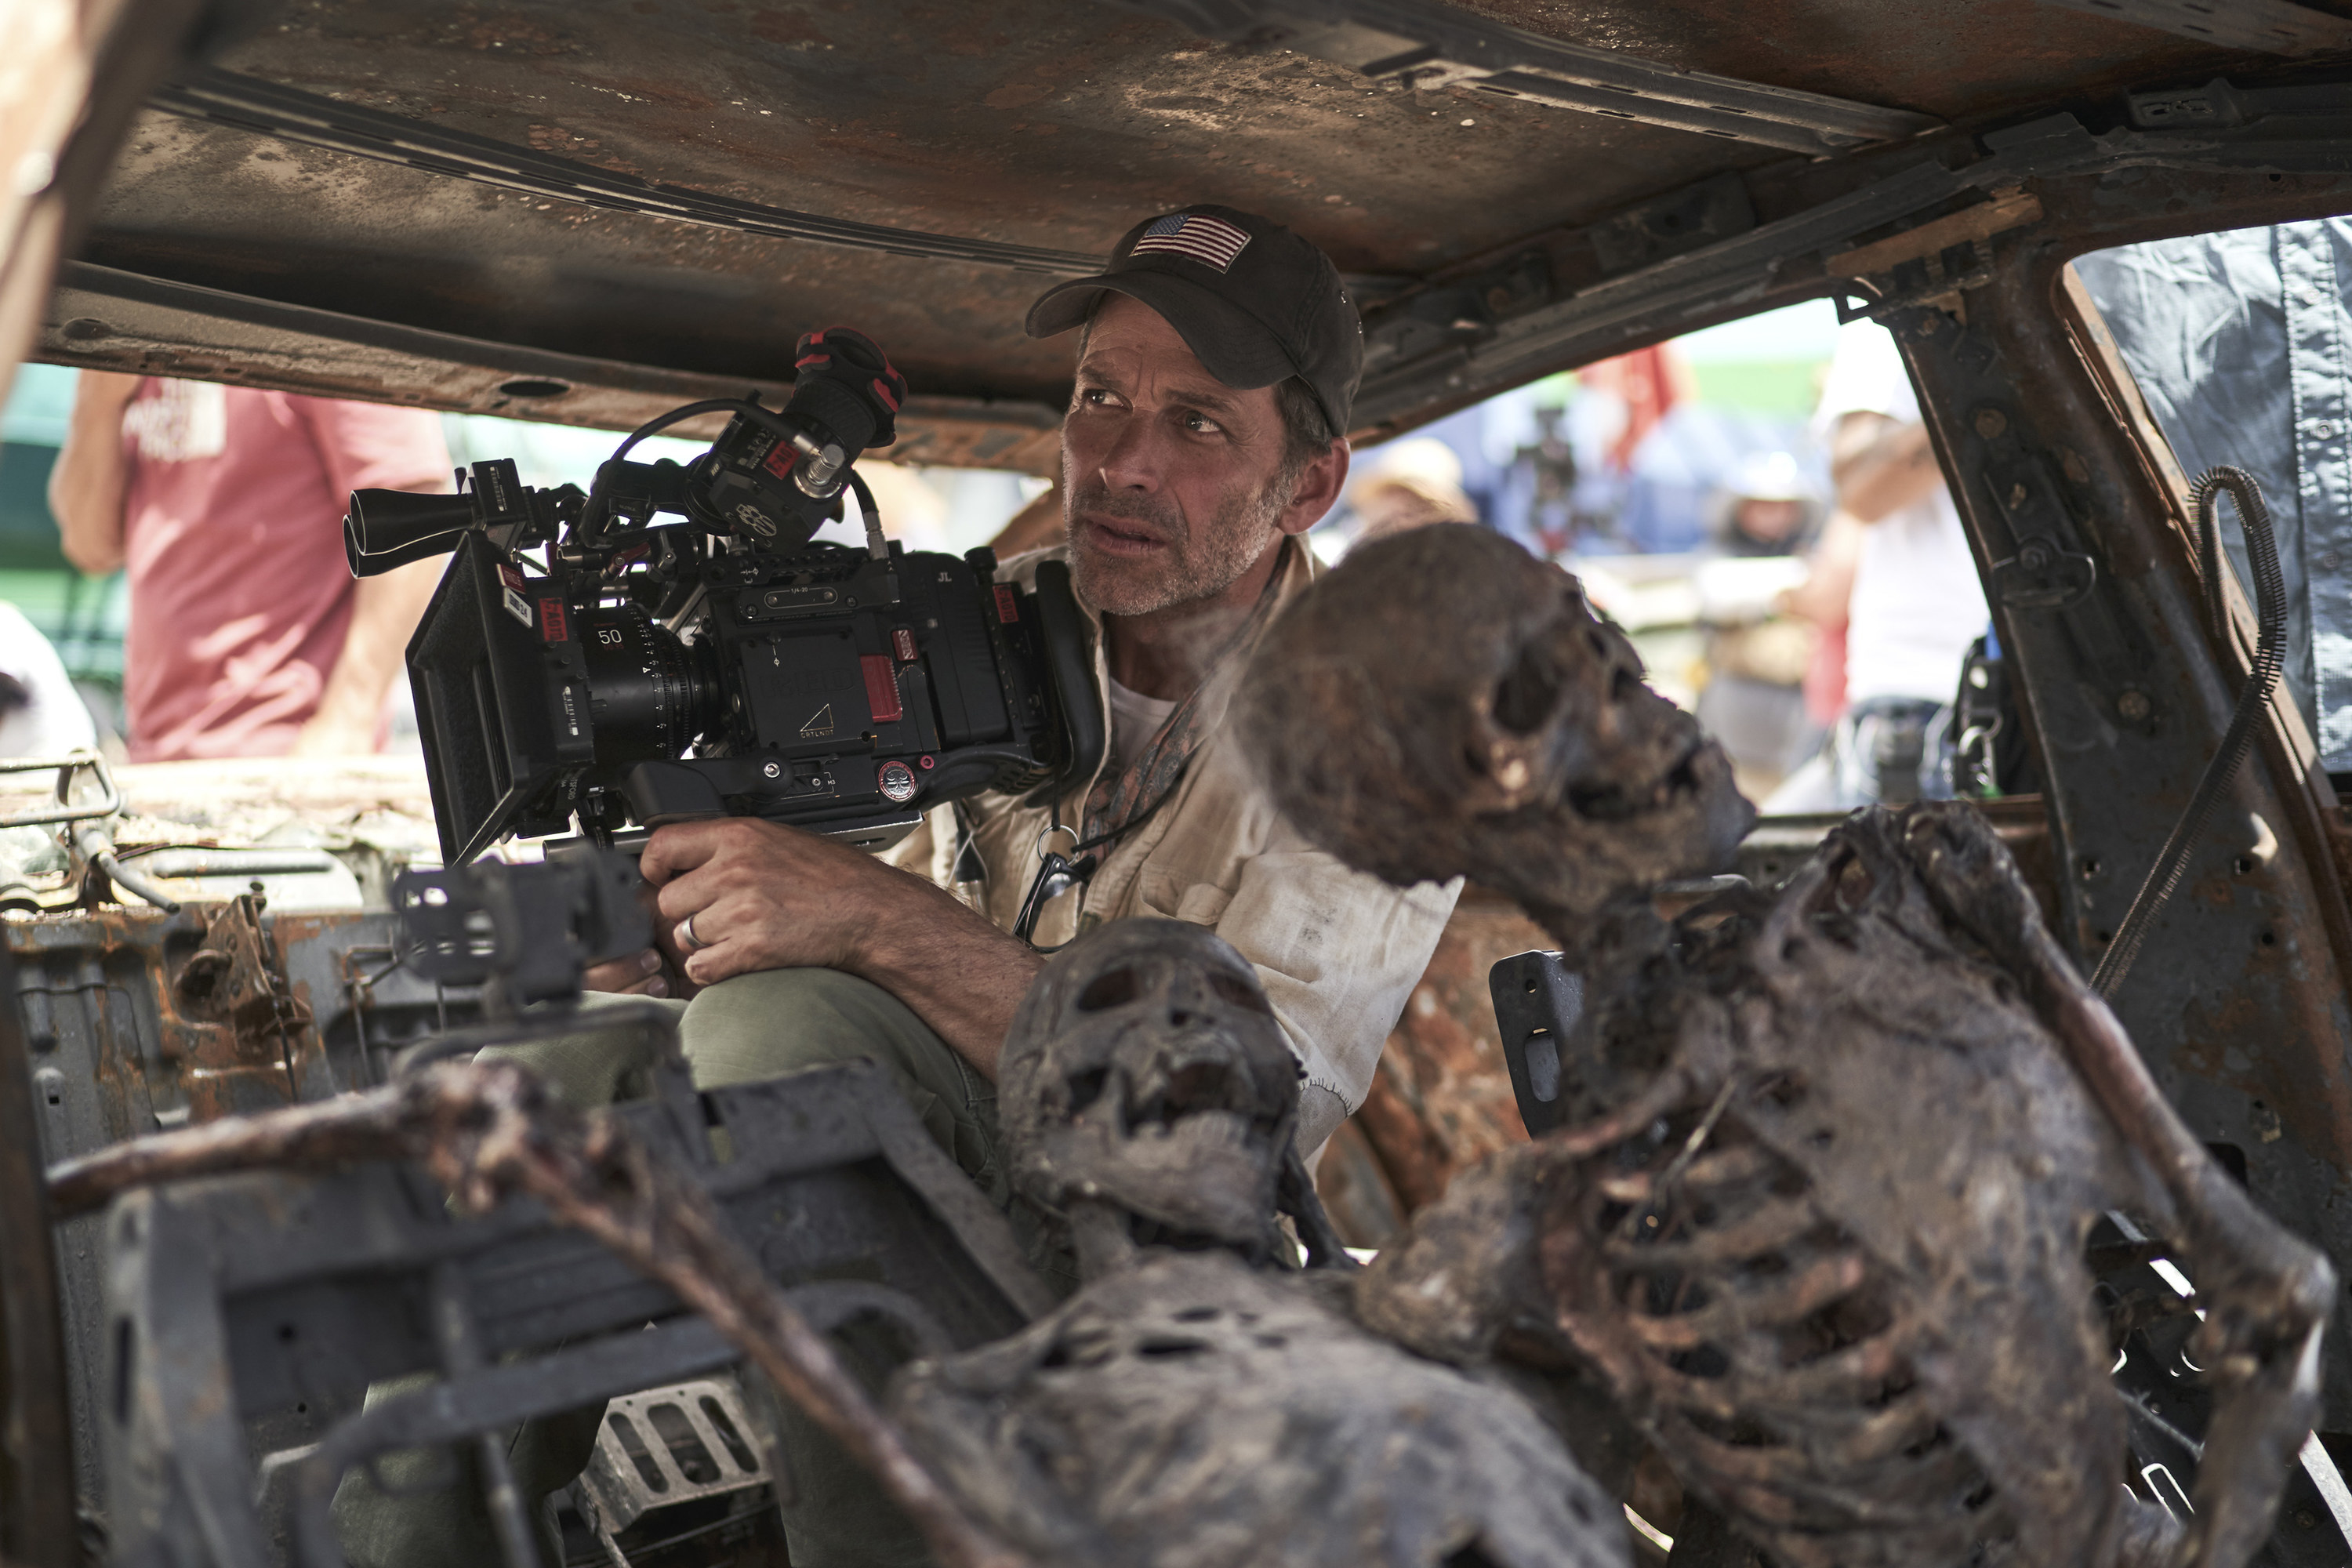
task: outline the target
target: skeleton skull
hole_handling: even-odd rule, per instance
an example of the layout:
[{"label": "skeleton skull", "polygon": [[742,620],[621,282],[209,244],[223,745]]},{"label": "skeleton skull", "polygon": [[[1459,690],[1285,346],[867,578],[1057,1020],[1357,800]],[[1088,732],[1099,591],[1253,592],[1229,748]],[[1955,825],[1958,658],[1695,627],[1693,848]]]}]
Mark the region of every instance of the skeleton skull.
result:
[{"label": "skeleton skull", "polygon": [[1014,1020],[1000,1068],[1000,1103],[1015,1182],[1032,1200],[1064,1214],[1084,1206],[1116,1211],[1133,1243],[1167,1241],[1233,1247],[1255,1258],[1273,1254],[1277,1193],[1293,1153],[1299,1069],[1250,965],[1213,933],[1187,921],[1137,920],[1109,923],[1055,955],[1035,981]]},{"label": "skeleton skull", "polygon": [[1732,787],[1727,761],[1689,718],[1642,685],[1640,662],[1620,633],[1593,616],[1576,581],[1486,529],[1444,524],[1375,542],[1353,553],[1267,632],[1234,710],[1248,748],[1301,832],[1357,867],[1401,885],[1462,875],[1514,896],[1540,917],[1586,919],[1616,891],[1719,868],[1754,815]]}]

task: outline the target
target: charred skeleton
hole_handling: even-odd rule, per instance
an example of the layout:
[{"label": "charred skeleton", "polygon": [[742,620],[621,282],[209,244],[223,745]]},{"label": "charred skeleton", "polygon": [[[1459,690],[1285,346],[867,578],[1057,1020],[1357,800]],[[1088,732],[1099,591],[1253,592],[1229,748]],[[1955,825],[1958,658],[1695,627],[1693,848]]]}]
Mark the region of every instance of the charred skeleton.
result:
[{"label": "charred skeleton", "polygon": [[893,1411],[933,1470],[1001,1535],[1045,1560],[1191,1568],[1241,1564],[1415,1568],[1600,1568],[1626,1562],[1622,1520],[1530,1407],[1512,1394],[1366,1333],[1335,1305],[1352,1272],[1271,1268],[1277,1199],[1294,1213],[1310,1246],[1344,1267],[1292,1149],[1299,1071],[1247,963],[1212,933],[1185,922],[1138,920],[1107,926],[1055,956],[1032,988],[1010,1033],[1000,1069],[1001,1108],[1015,1180],[1034,1202],[1071,1214],[1088,1284],[1063,1308],[999,1345],[909,1370],[893,1394]]},{"label": "charred skeleton", "polygon": [[[1719,753],[1685,717],[1643,687],[1630,647],[1590,614],[1573,580],[1488,532],[1436,527],[1369,547],[1319,584],[1269,633],[1234,710],[1280,804],[1323,847],[1397,883],[1467,874],[1512,894],[1580,958],[1589,998],[1582,1024],[1560,1047],[1567,1126],[1462,1184],[1373,1269],[1360,1293],[1365,1319],[1436,1354],[1475,1356],[1530,1306],[1559,1331],[1696,1490],[1786,1564],[2242,1564],[2258,1546],[2313,1410],[2318,1334],[2334,1287],[2328,1265],[2254,1208],[2171,1113],[2117,1023],[2053,942],[2008,855],[1979,815],[1960,805],[1866,813],[1838,831],[1778,899],[1729,894],[1664,924],[1643,895],[1655,881],[1719,867],[1748,820]],[[2196,1280],[2204,1321],[2194,1354],[2220,1393],[2187,1534],[2167,1542],[2123,1492],[2124,1417],[2082,1253],[2091,1226],[2108,1209],[2137,1215]]]}]

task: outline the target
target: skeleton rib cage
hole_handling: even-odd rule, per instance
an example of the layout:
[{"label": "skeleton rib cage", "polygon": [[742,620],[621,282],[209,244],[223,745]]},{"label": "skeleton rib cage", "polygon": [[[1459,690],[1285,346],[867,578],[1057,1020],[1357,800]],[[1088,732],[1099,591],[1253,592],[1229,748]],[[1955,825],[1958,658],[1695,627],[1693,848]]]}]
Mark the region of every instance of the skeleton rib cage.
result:
[{"label": "skeleton rib cage", "polygon": [[[2200,1507],[2220,1510],[2184,1539],[2126,1498],[2126,1408],[2106,1376],[2109,1345],[2083,1250],[2093,1223],[2110,1207],[2158,1216],[2184,1258],[2206,1251],[2212,1279],[2245,1284],[2232,1245],[2295,1246],[2270,1226],[2223,1244],[2210,1216],[2182,1207],[2076,1072],[2023,955],[1977,940],[1989,928],[2048,938],[1992,830],[1963,806],[1866,813],[1842,827],[1778,900],[1735,892],[1682,917],[1671,941],[1647,950],[1631,932],[1584,1029],[1568,1044],[1569,1072],[1617,1106],[1557,1133],[1540,1230],[1543,1275],[1562,1327],[1691,1486],[1790,1568],[2147,1562],[2223,1563],[2260,1500],[2200,1485]],[[2241,1414],[2282,1431],[2298,1418],[2289,1343],[2311,1331],[2310,1278],[2289,1274],[2221,1310],[2242,1330],[2252,1310],[2267,1352],[2236,1363]]]},{"label": "skeleton rib cage", "polygon": [[[1600,1270],[1641,1361],[1653,1430],[1681,1460],[1686,1477],[1728,1510],[1769,1531],[1775,1554],[1794,1568],[1967,1563],[1979,1542],[2013,1532],[1993,1484],[1948,1429],[1912,1367],[1924,1327],[1903,1302],[1902,1283],[1815,1204],[1806,1173],[1751,1138],[1744,1121],[1727,1110],[1719,1120],[1687,1110],[1660,1120],[1664,1135],[1649,1147],[1621,1144],[1595,1162],[1606,1170],[1575,1195],[1570,1233],[1600,1237]],[[1749,1092],[1796,1098],[1785,1079]]]}]

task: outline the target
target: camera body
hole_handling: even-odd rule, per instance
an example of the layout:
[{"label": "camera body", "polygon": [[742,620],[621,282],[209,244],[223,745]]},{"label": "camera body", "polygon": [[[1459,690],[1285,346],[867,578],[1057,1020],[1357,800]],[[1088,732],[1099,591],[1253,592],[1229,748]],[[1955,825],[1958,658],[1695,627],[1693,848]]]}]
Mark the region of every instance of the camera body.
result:
[{"label": "camera body", "polygon": [[[639,429],[599,471],[592,492],[525,488],[510,460],[477,464],[456,497],[357,491],[345,527],[353,570],[363,574],[454,548],[454,556],[408,647],[407,660],[445,863],[465,864],[504,837],[579,831],[602,847],[627,829],[730,814],[768,817],[881,849],[912,827],[929,806],[987,790],[1024,792],[1097,766],[1105,742],[1086,627],[1062,563],[1041,564],[1033,587],[998,582],[992,552],[909,553],[881,537],[870,495],[852,467],[866,444],[886,437],[904,385],[866,340],[837,330],[803,340],[803,378],[785,411],[727,400],[687,405]],[[634,442],[669,423],[724,407],[736,415],[718,442],[691,464],[628,462]],[[865,549],[810,542],[845,490],[858,495],[868,531]]]},{"label": "camera body", "polygon": [[[467,534],[409,648],[409,668],[445,858],[461,864],[506,835],[561,833],[572,823],[604,843],[618,830],[721,815],[754,815],[840,836],[866,848],[887,847],[934,804],[986,790],[1023,791],[1099,759],[1100,746],[1074,743],[1062,693],[1078,692],[1083,732],[1099,733],[1082,624],[1062,564],[1045,563],[1034,592],[994,580],[992,554],[884,553],[820,544],[789,552],[735,551],[647,571],[639,594],[610,594],[603,574],[536,574],[482,531]],[[656,613],[683,586],[692,603],[683,616]]]}]

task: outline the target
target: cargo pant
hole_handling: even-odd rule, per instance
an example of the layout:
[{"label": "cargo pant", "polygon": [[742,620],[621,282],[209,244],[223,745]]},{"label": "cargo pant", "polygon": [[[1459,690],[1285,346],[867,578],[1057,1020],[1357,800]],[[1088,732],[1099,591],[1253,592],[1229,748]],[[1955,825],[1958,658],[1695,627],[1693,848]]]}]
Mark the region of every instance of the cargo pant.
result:
[{"label": "cargo pant", "polygon": [[[827,969],[790,969],[745,974],[708,988],[688,1003],[667,1003],[678,1013],[680,1043],[698,1087],[709,1089],[861,1058],[879,1064],[934,1138],[1001,1209],[1013,1206],[1000,1153],[994,1089],[896,996],[861,979]],[[379,1490],[363,1468],[346,1477],[334,1501],[335,1521],[353,1568],[488,1568],[500,1560],[469,1446],[459,1445],[454,1479],[446,1457],[433,1453],[385,1456],[375,1468],[394,1489]],[[777,1398],[778,1437],[793,1499],[782,1510],[793,1568],[913,1568],[930,1560],[913,1527],[856,1462],[786,1402]],[[567,1102],[583,1110],[640,1096],[646,1089],[634,1032],[588,1033],[483,1052],[481,1059],[518,1060],[540,1072]],[[541,1500],[576,1478],[591,1453],[604,1414],[600,1406],[528,1422],[512,1435],[509,1451],[518,1487],[536,1519]],[[1015,1215],[1016,1231],[1032,1243],[1038,1233],[1026,1214]],[[420,1378],[372,1390],[371,1401],[418,1384]]]}]

